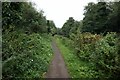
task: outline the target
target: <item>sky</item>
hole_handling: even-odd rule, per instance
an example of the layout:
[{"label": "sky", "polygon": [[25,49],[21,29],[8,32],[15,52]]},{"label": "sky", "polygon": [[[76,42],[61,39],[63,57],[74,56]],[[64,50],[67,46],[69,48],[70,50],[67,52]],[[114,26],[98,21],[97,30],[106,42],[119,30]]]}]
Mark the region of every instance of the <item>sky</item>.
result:
[{"label": "sky", "polygon": [[66,21],[67,19],[68,21],[69,17],[73,17],[75,20],[79,21],[83,19],[84,15],[83,16],[84,11],[84,7],[90,2],[92,2],[96,3],[98,1],[96,0],[83,0],[85,1],[81,0],[29,0],[35,3],[36,5],[37,10],[43,10],[44,12],[44,16],[46,16],[47,20],[53,20],[56,26],[56,27],[61,28]]}]

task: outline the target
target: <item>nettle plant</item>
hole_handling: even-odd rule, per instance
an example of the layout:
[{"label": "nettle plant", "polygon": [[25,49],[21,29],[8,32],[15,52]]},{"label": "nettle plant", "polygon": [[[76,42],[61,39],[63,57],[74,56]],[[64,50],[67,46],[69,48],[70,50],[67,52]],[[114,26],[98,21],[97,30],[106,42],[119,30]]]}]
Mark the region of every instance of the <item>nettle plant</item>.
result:
[{"label": "nettle plant", "polygon": [[100,68],[102,70],[109,72],[110,75],[116,75],[117,76],[120,71],[119,66],[120,68],[120,54],[118,52],[118,48],[117,43],[118,45],[118,40],[119,40],[116,33],[108,33],[104,38],[98,41],[95,45],[95,53],[94,51],[95,56],[92,58],[94,62],[95,62],[99,69]]},{"label": "nettle plant", "polygon": [[[42,74],[47,71],[48,66],[50,58],[51,58],[52,52],[50,44],[50,38],[48,38],[47,34],[46,35],[42,35],[34,33],[29,35],[22,33],[17,32],[19,31],[16,31],[12,32],[6,35],[3,35],[3,49],[2,53],[3,59],[3,65],[2,63],[3,69],[3,79],[6,78],[10,78],[10,77],[14,78],[17,77],[21,78],[22,77],[42,77]],[[45,37],[43,36],[47,36],[47,37]]]}]

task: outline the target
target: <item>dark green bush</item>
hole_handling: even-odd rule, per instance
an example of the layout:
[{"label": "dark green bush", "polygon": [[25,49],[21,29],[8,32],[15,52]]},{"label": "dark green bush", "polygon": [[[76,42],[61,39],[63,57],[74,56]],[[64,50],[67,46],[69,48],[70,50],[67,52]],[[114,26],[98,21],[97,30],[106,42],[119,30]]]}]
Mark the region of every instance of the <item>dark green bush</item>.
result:
[{"label": "dark green bush", "polygon": [[118,52],[118,45],[117,47],[118,42],[118,38],[116,34],[117,33],[108,33],[104,38],[96,42],[95,47],[95,53],[94,51],[95,56],[93,58],[92,56],[93,62],[95,62],[97,67],[101,70],[102,70],[106,73],[107,73],[109,78],[109,76],[112,77],[119,77],[120,73],[120,54]]},{"label": "dark green bush", "polygon": [[[97,39],[95,40],[90,38],[95,35],[88,36],[87,34],[83,35],[85,34],[80,34],[80,36],[78,37],[76,37],[75,45],[77,52],[77,56],[82,60],[89,61],[93,63],[94,63],[94,66],[95,64],[97,70],[100,71],[105,72],[103,73],[107,75],[104,75],[104,77],[111,78],[115,77],[119,77],[120,73],[120,53],[119,55],[120,47],[119,48],[120,44],[119,42],[120,42],[118,35],[117,37],[117,33],[111,32],[112,33],[107,33],[107,35],[103,37],[102,36],[100,37],[99,35],[99,39],[97,36],[93,38]],[[86,40],[88,41],[89,39],[89,43],[84,43],[84,42],[86,38],[84,37],[90,37]]]},{"label": "dark green bush", "polygon": [[[19,77],[20,78],[26,78],[28,77],[33,78],[38,77],[40,77],[38,78],[43,77],[42,74],[47,71],[49,62],[52,54],[52,52],[50,44],[50,39],[47,34],[42,34],[42,35],[34,33],[34,34],[27,35],[27,34],[22,33],[19,31],[12,31],[14,32],[7,33],[3,35],[3,39],[2,41],[3,47],[2,56],[3,61],[2,65],[3,69],[3,79],[10,78],[10,77],[15,78]],[[47,37],[44,37],[45,36]]]}]

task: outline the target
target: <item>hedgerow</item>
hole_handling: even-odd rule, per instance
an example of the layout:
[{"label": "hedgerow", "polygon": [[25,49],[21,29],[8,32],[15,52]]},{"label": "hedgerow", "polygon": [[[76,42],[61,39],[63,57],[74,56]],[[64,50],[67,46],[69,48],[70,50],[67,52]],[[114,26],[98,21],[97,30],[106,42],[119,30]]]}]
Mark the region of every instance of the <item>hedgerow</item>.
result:
[{"label": "hedgerow", "polygon": [[[10,78],[34,78],[39,77],[37,78],[43,77],[43,73],[47,71],[49,62],[52,55],[52,52],[50,44],[51,41],[49,36],[46,34],[41,34],[34,33],[29,35],[22,33],[19,31],[15,31],[13,32],[7,33],[3,35],[3,40],[2,45],[3,43],[2,50],[3,48],[2,53],[3,66],[2,64],[3,70],[3,79]],[[44,37],[45,36],[47,37]]]}]

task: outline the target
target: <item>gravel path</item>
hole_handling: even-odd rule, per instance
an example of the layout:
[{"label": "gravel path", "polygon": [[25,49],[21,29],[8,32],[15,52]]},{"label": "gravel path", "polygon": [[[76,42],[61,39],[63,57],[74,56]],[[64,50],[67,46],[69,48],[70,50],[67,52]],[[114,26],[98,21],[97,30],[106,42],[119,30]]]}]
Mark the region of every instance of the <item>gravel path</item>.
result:
[{"label": "gravel path", "polygon": [[52,47],[54,54],[53,59],[49,67],[49,69],[47,73],[46,74],[46,78],[69,78],[69,75],[66,67],[65,64],[64,60],[58,47],[57,46],[57,45],[54,39],[53,39],[52,43]]}]

